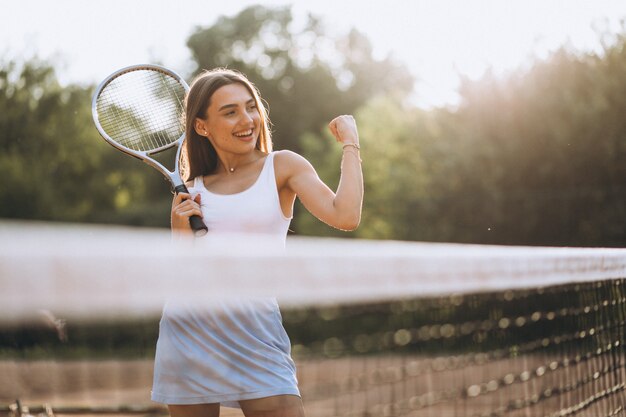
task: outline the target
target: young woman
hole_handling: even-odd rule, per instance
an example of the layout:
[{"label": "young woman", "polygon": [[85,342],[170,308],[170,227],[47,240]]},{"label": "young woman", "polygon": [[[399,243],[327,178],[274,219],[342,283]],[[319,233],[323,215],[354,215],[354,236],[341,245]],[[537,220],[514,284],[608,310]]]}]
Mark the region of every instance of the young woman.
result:
[{"label": "young woman", "polygon": [[[173,233],[179,237],[192,234],[188,219],[194,214],[202,217],[211,234],[226,233],[254,233],[273,237],[284,245],[296,196],[316,218],[338,229],[354,230],[360,222],[363,188],[357,128],[353,116],[340,116],[329,122],[330,131],[343,148],[340,180],[336,194],[321,181],[310,163],[300,155],[289,151],[273,152],[268,117],[257,90],[245,76],[232,70],[218,69],[202,73],[194,81],[186,99],[186,146],[184,155],[189,194],[177,194],[173,201],[171,219]],[[188,311],[184,313],[164,309],[157,346],[152,399],[168,405],[172,417],[218,417],[220,405],[240,407],[246,417],[299,417],[304,415],[288,338],[284,330],[276,301],[272,299],[213,306],[205,311]]]}]

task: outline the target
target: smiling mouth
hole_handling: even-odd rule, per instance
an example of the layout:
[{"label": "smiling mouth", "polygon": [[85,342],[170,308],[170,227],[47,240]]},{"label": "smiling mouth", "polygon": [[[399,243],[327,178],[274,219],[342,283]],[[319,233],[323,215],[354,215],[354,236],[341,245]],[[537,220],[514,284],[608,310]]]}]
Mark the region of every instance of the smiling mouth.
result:
[{"label": "smiling mouth", "polygon": [[250,129],[242,132],[236,133],[235,132],[234,136],[244,139],[251,137],[253,133],[253,129]]}]

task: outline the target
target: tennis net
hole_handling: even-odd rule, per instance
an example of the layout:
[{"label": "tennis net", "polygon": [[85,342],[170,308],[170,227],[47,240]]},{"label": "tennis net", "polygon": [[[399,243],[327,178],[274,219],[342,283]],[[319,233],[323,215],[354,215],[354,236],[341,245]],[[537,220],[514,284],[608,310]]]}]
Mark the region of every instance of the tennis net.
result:
[{"label": "tennis net", "polygon": [[[54,226],[43,224],[3,223],[0,229],[0,412],[20,414],[28,404],[30,413],[118,414],[137,413],[148,415],[166,411],[149,402],[151,366],[161,309],[166,298],[180,297],[201,307],[231,297],[277,296],[291,342],[307,416],[612,416],[625,414],[625,378],[624,326],[626,318],[626,249],[510,247],[292,238],[284,251],[261,238],[235,236],[173,243],[167,232],[98,227]],[[242,415],[226,410],[221,415]]]}]

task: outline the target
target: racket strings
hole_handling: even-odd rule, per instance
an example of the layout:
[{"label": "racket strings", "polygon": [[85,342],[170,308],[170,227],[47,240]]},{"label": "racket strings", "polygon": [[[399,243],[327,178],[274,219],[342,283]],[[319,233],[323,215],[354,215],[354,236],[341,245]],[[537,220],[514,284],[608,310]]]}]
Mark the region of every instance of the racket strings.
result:
[{"label": "racket strings", "polygon": [[112,80],[101,92],[97,99],[98,120],[102,128],[110,139],[125,147],[136,151],[153,152],[167,148],[181,137],[184,131],[182,120],[185,87],[175,77],[150,69],[141,69],[125,73]]}]

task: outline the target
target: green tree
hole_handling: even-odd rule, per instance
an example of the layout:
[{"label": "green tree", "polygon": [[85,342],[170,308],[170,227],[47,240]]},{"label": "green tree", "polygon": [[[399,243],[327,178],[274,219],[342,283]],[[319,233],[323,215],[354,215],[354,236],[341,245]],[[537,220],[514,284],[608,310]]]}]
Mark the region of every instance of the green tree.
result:
[{"label": "green tree", "polygon": [[[626,186],[623,161],[626,156],[626,123],[623,116],[626,101],[626,44],[624,35],[616,35],[601,54],[580,54],[561,49],[544,61],[536,61],[531,68],[499,78],[489,72],[477,81],[464,80],[461,88],[462,104],[456,109],[438,109],[423,111],[400,105],[402,101],[389,96],[372,100],[356,112],[363,145],[362,155],[366,190],[362,225],[353,236],[435,241],[543,245],[623,246],[626,242],[626,229],[622,221],[626,213]],[[308,134],[303,138],[304,152],[314,163],[325,180],[336,185],[340,155],[321,136]],[[337,234],[302,214],[296,221],[300,231],[307,234]]]},{"label": "green tree", "polygon": [[[358,123],[364,174],[364,206],[361,225],[351,236],[375,239],[410,239],[414,232],[413,228],[417,214],[427,209],[423,203],[427,193],[430,178],[424,158],[422,145],[416,138],[416,134],[426,126],[422,121],[429,116],[427,112],[405,106],[401,103],[401,99],[390,96],[379,96],[355,113],[355,117]],[[328,133],[322,136],[308,134],[303,137],[303,151],[317,169],[320,176],[332,188],[336,188],[340,173],[341,150]],[[346,234],[322,225],[307,212],[303,211],[296,220],[296,227],[299,232],[310,235],[341,236]]]},{"label": "green tree", "polygon": [[[619,92],[626,90],[626,59],[624,35],[617,35],[601,54],[575,54],[562,48],[545,61],[538,62],[530,69],[499,79],[488,74],[477,82],[465,81],[460,91],[464,102],[455,115],[458,136],[448,139],[455,142],[460,152],[453,168],[464,177],[464,189],[472,193],[458,204],[457,216],[466,220],[469,233],[463,240],[491,242],[560,245],[622,245],[626,237],[626,231],[621,221],[625,213],[625,194],[624,169],[619,162],[625,155],[626,126],[622,119],[626,100]],[[473,207],[483,206],[479,216],[465,214],[474,212]]]},{"label": "green tree", "polygon": [[294,24],[290,7],[268,8],[261,6],[251,6],[233,17],[221,17],[212,27],[199,29],[188,39],[188,45],[199,70],[220,67],[228,67],[242,71],[257,85],[270,108],[270,116],[274,125],[274,140],[277,148],[287,148],[297,151],[301,150],[299,139],[306,132],[319,133],[321,128],[337,115],[352,112],[374,95],[401,90],[407,95],[413,88],[413,79],[404,66],[397,64],[390,58],[378,60],[373,57],[371,44],[364,36],[355,30],[342,37],[334,38],[326,34],[322,21],[311,15],[302,29],[298,31],[292,28]]},{"label": "green tree", "polygon": [[169,202],[167,187],[158,175],[114,150],[99,137],[91,118],[91,96],[93,88],[73,85],[60,87],[51,64],[35,59],[22,64],[8,63],[0,65],[0,175],[4,179],[0,184],[0,217],[78,222],[119,223],[145,225],[166,225]]}]

